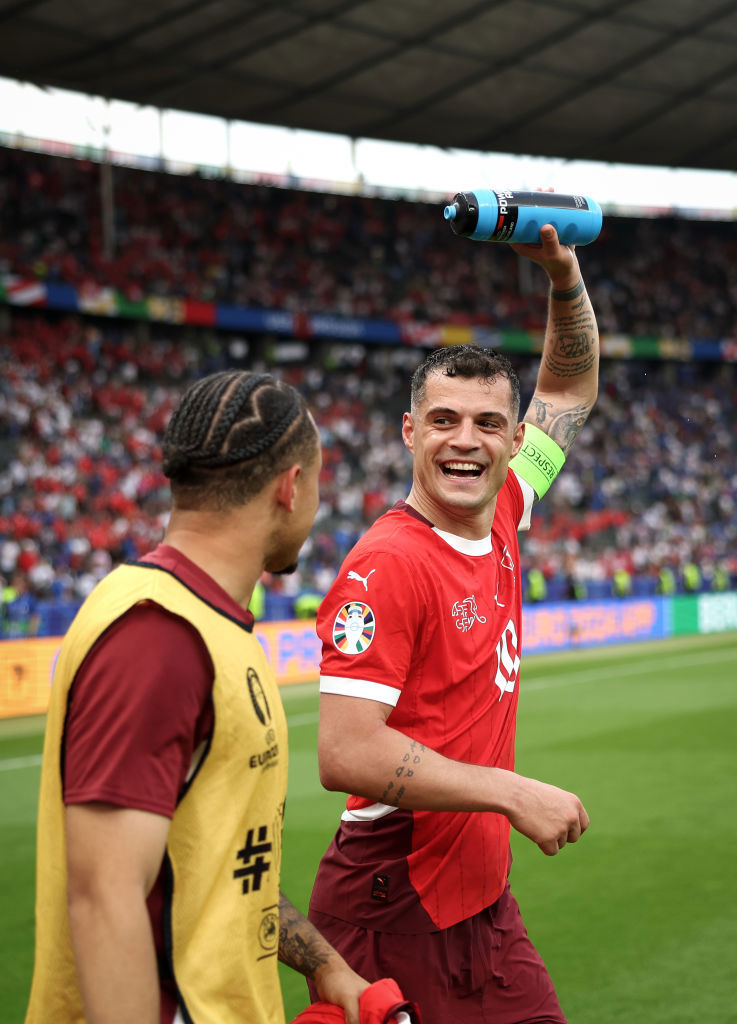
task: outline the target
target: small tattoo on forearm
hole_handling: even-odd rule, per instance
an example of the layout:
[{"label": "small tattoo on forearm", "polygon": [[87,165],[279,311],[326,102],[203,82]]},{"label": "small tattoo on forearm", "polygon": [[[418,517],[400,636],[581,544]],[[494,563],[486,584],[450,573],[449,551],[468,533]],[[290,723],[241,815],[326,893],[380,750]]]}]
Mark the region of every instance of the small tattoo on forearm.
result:
[{"label": "small tattoo on forearm", "polygon": [[535,419],[535,424],[540,427],[545,423],[548,411],[553,409],[553,404],[549,402],[545,402],[537,397],[533,396],[531,403],[531,407],[534,411]]},{"label": "small tattoo on forearm", "polygon": [[322,937],[306,919],[282,896],[280,901],[279,940],[278,954],[281,961],[308,977],[312,977],[316,969],[327,962],[327,954]]},{"label": "small tattoo on forearm", "polygon": [[[416,741],[411,741],[409,752],[403,756],[402,763],[395,770],[396,779],[409,779],[413,777],[417,768],[421,762],[421,753],[425,751],[425,747]],[[389,781],[379,801],[385,804],[398,807],[399,802],[406,792],[406,787],[400,784],[397,789],[393,781]]]},{"label": "small tattoo on forearm", "polygon": [[550,294],[553,299],[561,301],[571,301],[575,299],[585,291],[585,287],[582,277],[577,284],[569,289],[561,290],[552,288]]}]

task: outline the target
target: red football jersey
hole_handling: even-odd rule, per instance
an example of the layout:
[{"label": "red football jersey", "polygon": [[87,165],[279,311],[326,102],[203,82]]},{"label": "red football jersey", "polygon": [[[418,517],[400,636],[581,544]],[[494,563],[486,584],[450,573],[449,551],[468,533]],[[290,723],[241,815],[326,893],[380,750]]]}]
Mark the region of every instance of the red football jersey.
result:
[{"label": "red football jersey", "polygon": [[[317,628],[323,643],[320,691],[373,699],[394,706],[387,724],[445,756],[459,761],[513,769],[521,642],[521,585],[517,528],[528,520],[533,494],[511,471],[498,498],[491,536],[482,540],[468,540],[438,530],[402,501],[379,519],[349,554],[320,609]],[[338,836],[323,860],[312,903],[323,912],[390,930],[431,930],[464,920],[495,901],[503,892],[508,870],[510,824],[501,814],[405,811],[350,796]],[[340,893],[334,886],[342,874]]]}]

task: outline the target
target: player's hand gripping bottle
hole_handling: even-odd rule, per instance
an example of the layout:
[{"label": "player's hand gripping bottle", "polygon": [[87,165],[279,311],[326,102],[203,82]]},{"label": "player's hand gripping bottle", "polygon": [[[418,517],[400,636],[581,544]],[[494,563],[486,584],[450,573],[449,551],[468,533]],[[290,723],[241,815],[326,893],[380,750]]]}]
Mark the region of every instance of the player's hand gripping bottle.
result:
[{"label": "player's hand gripping bottle", "polygon": [[549,223],[555,227],[562,244],[587,245],[596,239],[602,228],[602,211],[597,202],[586,196],[540,191],[494,191],[486,188],[474,191],[457,193],[451,203],[444,208],[444,216],[456,234],[476,240],[487,241],[527,243],[540,243],[539,232],[542,225]]}]

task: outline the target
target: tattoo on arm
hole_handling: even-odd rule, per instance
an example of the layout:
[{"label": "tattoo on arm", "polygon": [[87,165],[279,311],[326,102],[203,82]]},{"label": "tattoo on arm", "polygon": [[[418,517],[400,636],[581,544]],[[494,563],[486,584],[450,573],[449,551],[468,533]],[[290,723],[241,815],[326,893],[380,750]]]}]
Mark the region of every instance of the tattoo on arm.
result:
[{"label": "tattoo on arm", "polygon": [[380,798],[380,802],[391,806],[400,807],[400,802],[406,791],[405,781],[411,780],[422,761],[421,755],[427,748],[413,739],[410,743],[409,751],[403,755],[402,762],[396,768],[394,773],[396,781],[390,780]]},{"label": "tattoo on arm", "polygon": [[551,301],[550,321],[545,349],[545,369],[558,379],[582,376],[596,370],[599,348],[594,310],[581,280],[579,292],[574,296],[577,286],[566,292],[551,291],[551,299],[562,300],[566,297],[570,301],[577,298],[570,309],[561,309]]},{"label": "tattoo on arm", "polygon": [[534,412],[534,424],[544,430],[544,425],[549,415],[552,414],[553,407],[553,403],[544,401],[533,395],[526,419],[530,416],[530,412]]},{"label": "tattoo on arm", "polygon": [[278,959],[307,977],[312,977],[317,969],[327,963],[332,950],[311,922],[300,913],[281,892],[280,894],[279,913],[279,936]]},{"label": "tattoo on arm", "polygon": [[576,406],[563,410],[554,408],[553,403],[543,401],[533,396],[528,416],[532,420],[530,413],[534,413],[534,422],[551,437],[567,455],[577,436],[587,419],[592,407],[592,403],[582,403]]},{"label": "tattoo on arm", "polygon": [[571,301],[575,299],[585,291],[585,287],[582,277],[577,284],[569,289],[562,290],[551,288],[551,297],[554,299],[564,301]]},{"label": "tattoo on arm", "polygon": [[595,368],[598,356],[598,349],[595,319],[585,292],[569,312],[551,311],[548,343],[545,348],[544,368],[556,378],[571,378],[587,374]]},{"label": "tattoo on arm", "polygon": [[534,395],[525,418],[539,427],[567,454],[591,411],[597,395],[597,375],[599,355],[598,332],[594,313],[582,279],[573,288],[565,290],[551,289],[549,315],[538,384],[547,401]]}]

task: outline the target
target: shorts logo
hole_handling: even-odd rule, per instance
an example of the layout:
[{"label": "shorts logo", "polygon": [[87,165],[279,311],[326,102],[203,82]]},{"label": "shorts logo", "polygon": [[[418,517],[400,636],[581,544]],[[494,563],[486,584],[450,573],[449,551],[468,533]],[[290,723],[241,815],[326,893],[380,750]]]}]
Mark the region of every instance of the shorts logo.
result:
[{"label": "shorts logo", "polygon": [[374,636],[375,628],[375,618],[372,610],[367,604],[357,601],[352,601],[344,605],[337,614],[333,628],[333,641],[336,648],[344,654],[353,655],[363,653],[370,645]]},{"label": "shorts logo", "polygon": [[380,902],[386,902],[389,897],[389,889],[390,875],[383,874],[374,874],[372,880],[371,899]]}]

